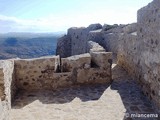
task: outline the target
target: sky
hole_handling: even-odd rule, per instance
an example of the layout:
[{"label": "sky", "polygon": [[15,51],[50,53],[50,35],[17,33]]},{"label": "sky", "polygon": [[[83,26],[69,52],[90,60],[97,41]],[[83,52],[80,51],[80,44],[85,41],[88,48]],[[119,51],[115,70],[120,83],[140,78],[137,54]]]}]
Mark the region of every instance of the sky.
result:
[{"label": "sky", "polygon": [[126,24],[136,22],[137,18],[137,10],[145,6],[153,0],[0,0],[0,33],[13,32],[52,32],[65,31],[70,27],[80,27],[82,26],[86,27],[90,24],[96,23],[105,24]]}]

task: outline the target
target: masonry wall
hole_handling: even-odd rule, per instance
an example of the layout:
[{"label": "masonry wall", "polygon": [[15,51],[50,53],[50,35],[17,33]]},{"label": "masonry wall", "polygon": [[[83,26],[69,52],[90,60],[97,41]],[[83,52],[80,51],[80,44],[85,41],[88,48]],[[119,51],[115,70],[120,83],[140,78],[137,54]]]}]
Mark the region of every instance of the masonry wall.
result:
[{"label": "masonry wall", "polygon": [[71,44],[72,46],[71,41],[71,36],[70,35],[66,35],[58,39],[58,41],[56,51],[56,55],[60,55],[62,58],[71,56]]},{"label": "masonry wall", "polygon": [[[120,32],[115,29],[111,31],[104,32],[104,45],[107,50],[111,51],[117,55],[118,64],[125,68],[128,72],[139,83],[145,95],[147,95],[149,99],[153,102],[158,109],[160,109],[160,79],[159,81],[160,75],[160,43],[159,45],[160,40],[160,36],[159,32],[160,26],[160,2],[159,0],[155,0],[147,6],[143,8],[138,11],[138,20],[137,24],[132,24],[128,26],[124,26]],[[136,28],[135,25],[137,26]]]},{"label": "masonry wall", "polygon": [[18,89],[34,90],[43,88],[48,89],[50,89],[52,86],[53,82],[52,80],[54,76],[52,75],[55,73],[58,66],[59,60],[58,62],[59,58],[58,56],[55,56],[51,57],[40,58],[30,59],[23,59],[15,60],[15,68],[16,84]]},{"label": "masonry wall", "polygon": [[128,71],[130,75],[134,77],[136,73],[135,73],[137,70],[139,58],[138,53],[139,55],[139,43],[137,37],[137,24],[135,23],[127,25],[124,26],[120,26],[116,28],[112,29],[108,31],[104,31],[103,33],[104,39],[103,44],[104,48],[108,51],[112,51],[114,55],[118,56],[117,57],[118,63],[120,65]]},{"label": "masonry wall", "polygon": [[[43,58],[31,59],[19,59],[15,60],[15,67],[16,85],[17,89],[30,90],[48,89],[51,90],[56,89],[60,87],[69,87],[73,85],[82,84],[87,84],[106,83],[110,83],[111,81],[111,65],[112,53],[105,52],[103,47],[103,51],[102,52],[102,47],[98,47],[100,49],[95,49],[93,44],[93,42],[91,47],[90,45],[90,50],[93,52],[73,56],[61,59],[59,56],[55,56]],[[98,45],[99,44],[94,43],[97,47]]]},{"label": "masonry wall", "polygon": [[101,29],[102,29],[102,25],[98,24],[92,24],[90,25],[89,26],[85,28],[86,27],[79,27],[81,28],[73,27],[68,29],[68,31],[67,35],[66,35],[59,39],[58,44],[57,42],[57,47],[56,54],[61,56],[63,58],[68,57],[73,55],[77,55],[85,53],[87,53],[86,49],[87,47],[87,43],[90,39],[90,38],[95,40],[99,37],[101,38],[100,34],[98,37],[94,33],[90,35],[90,32],[95,31]]},{"label": "masonry wall", "polygon": [[138,11],[138,19],[137,17],[138,23],[138,38],[140,46],[139,49],[140,53],[139,57],[140,55],[141,74],[140,78],[139,78],[143,85],[142,88],[145,92],[145,93],[149,98],[155,102],[159,109],[160,111],[160,2],[159,0],[155,0],[147,6],[143,8]]},{"label": "masonry wall", "polygon": [[68,31],[68,35],[71,36],[71,55],[77,55],[82,54],[86,52],[86,46],[87,42],[86,37],[87,39],[88,30],[85,28],[70,28]]},{"label": "masonry wall", "polygon": [[15,94],[16,91],[14,81],[15,80],[14,77],[14,61],[10,60],[8,61],[0,61],[0,120],[9,120],[9,114],[11,107],[11,100]]}]

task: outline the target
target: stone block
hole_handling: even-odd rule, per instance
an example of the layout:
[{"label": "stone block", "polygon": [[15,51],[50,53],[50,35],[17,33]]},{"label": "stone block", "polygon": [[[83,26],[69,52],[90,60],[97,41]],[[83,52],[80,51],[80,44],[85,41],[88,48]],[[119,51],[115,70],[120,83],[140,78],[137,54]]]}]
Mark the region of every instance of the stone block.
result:
[{"label": "stone block", "polygon": [[36,89],[43,88],[45,82],[51,82],[48,80],[52,79],[53,75],[53,73],[55,73],[59,63],[59,56],[53,56],[49,57],[45,57],[33,59],[27,59],[15,60],[15,67],[16,83],[18,88],[23,89],[29,90],[30,89]]},{"label": "stone block", "polygon": [[104,83],[110,83],[111,81],[111,70],[110,66],[107,70],[103,70],[99,68],[82,69],[78,69],[77,72],[77,83],[82,84],[89,84]]},{"label": "stone block", "polygon": [[87,50],[87,51],[91,53],[92,52],[105,52],[105,49],[97,43],[92,41],[88,41]]},{"label": "stone block", "polygon": [[91,54],[91,60],[93,63],[94,64],[95,64],[99,67],[103,69],[107,69],[111,67],[112,63],[112,52],[93,52],[89,53]]},{"label": "stone block", "polygon": [[62,72],[68,72],[73,71],[73,69],[79,68],[83,68],[87,66],[90,66],[91,62],[91,57],[89,53],[84,54],[78,55],[77,55],[66,58],[62,58],[61,63]]},{"label": "stone block", "polygon": [[54,73],[53,78],[50,85],[51,85],[51,89],[54,90],[58,88],[66,87],[70,87],[73,83],[74,80],[72,78],[72,72],[67,72],[63,73]]}]

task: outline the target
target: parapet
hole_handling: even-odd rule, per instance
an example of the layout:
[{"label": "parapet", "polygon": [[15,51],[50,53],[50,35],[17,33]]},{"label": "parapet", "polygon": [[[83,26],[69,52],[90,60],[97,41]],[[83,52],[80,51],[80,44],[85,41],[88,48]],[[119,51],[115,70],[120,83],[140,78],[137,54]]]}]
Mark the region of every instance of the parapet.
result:
[{"label": "parapet", "polygon": [[[111,59],[111,53],[103,52],[94,52],[89,54],[89,53],[77,55],[65,58],[60,58],[59,56],[55,56],[46,58],[31,59],[15,60],[15,68],[16,84],[18,89],[31,90],[47,89],[51,90],[56,89],[60,87],[65,87],[79,84],[80,83],[88,84],[89,83],[102,83],[102,79],[103,77],[103,82],[106,82],[111,81],[111,75],[110,70],[111,72],[111,66],[109,62],[107,61]],[[93,62],[96,66],[96,69],[93,65]],[[101,69],[105,66],[106,69]],[[99,62],[98,58],[100,58]],[[103,74],[103,76],[101,75],[99,74]],[[94,75],[94,78],[90,78],[93,77]]]}]

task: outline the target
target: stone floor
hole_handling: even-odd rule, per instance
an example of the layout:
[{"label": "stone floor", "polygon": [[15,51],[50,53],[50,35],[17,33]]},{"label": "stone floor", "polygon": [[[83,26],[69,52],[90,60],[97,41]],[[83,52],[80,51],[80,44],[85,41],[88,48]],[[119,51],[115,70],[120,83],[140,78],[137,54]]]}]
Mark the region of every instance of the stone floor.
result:
[{"label": "stone floor", "polygon": [[[113,83],[110,85],[101,85],[77,87],[70,88],[64,89],[60,89],[56,91],[37,91],[29,93],[21,91],[17,97],[13,105],[11,112],[11,120],[144,120],[142,118],[132,118],[127,116],[133,113],[137,113],[136,115],[143,113],[150,113],[155,114],[154,109],[148,99],[145,97],[140,89],[133,80],[131,80],[124,70],[115,64],[114,64],[112,69],[113,71]],[[145,120],[158,120],[158,118],[149,118]]]}]

